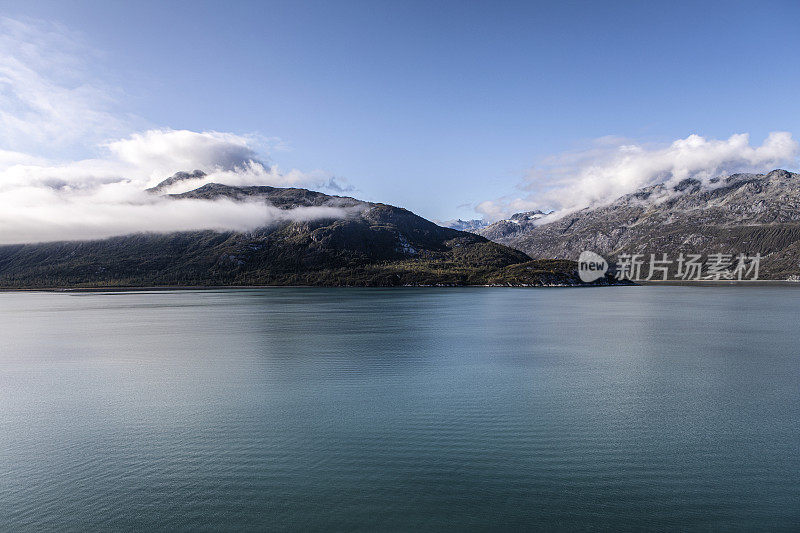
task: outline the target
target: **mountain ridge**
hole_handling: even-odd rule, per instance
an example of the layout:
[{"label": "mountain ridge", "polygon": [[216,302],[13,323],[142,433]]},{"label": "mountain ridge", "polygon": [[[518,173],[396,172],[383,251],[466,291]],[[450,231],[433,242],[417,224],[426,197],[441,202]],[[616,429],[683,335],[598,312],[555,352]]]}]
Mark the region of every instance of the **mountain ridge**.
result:
[{"label": "mountain ridge", "polygon": [[477,232],[483,236],[523,251],[534,258],[545,257],[575,260],[582,251],[589,250],[605,256],[610,260],[621,253],[642,254],[717,253],[762,254],[762,274],[768,279],[786,279],[798,273],[800,260],[800,175],[780,168],[764,174],[735,174],[710,180],[707,184],[695,179],[686,179],[672,185],[663,183],[646,187],[623,196],[607,205],[582,209],[554,221],[538,220],[513,224],[503,220]]}]

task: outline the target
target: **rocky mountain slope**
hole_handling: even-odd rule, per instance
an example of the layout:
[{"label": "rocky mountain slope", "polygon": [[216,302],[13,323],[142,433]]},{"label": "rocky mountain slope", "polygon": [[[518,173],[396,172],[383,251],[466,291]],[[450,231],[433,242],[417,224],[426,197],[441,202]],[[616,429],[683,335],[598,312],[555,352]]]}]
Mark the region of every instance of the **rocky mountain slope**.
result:
[{"label": "rocky mountain slope", "polygon": [[[575,263],[568,261],[531,261],[526,254],[474,234],[441,227],[402,208],[295,188],[257,187],[234,187],[211,183],[189,192],[166,196],[177,201],[188,198],[209,201],[224,198],[236,201],[256,201],[285,210],[317,206],[341,208],[344,215],[333,218],[295,221],[287,219],[247,233],[203,231],[162,234],[137,234],[101,240],[0,246],[0,288],[148,286],[297,285],[358,286],[431,285],[579,285]],[[193,174],[175,175],[150,191],[155,195],[179,180],[196,178]],[[607,278],[597,284],[609,283]]]},{"label": "rocky mountain slope", "polygon": [[762,255],[761,278],[784,279],[800,273],[800,175],[783,170],[776,170],[766,174],[736,174],[704,184],[690,178],[673,186],[655,185],[625,196],[606,206],[585,209],[551,222],[529,214],[496,223],[478,232],[483,236],[518,249],[534,257],[576,259],[582,251],[589,250],[602,254],[611,260],[622,253],[663,254],[695,253],[705,255],[713,253]]}]

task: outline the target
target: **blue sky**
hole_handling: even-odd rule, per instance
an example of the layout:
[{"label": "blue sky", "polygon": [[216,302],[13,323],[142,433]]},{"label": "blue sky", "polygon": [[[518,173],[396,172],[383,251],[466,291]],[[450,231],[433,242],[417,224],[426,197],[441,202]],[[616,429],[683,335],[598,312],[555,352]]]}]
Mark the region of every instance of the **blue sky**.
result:
[{"label": "blue sky", "polygon": [[[105,110],[124,119],[132,132],[151,128],[255,134],[270,139],[261,146],[282,169],[320,170],[347,181],[361,198],[401,205],[431,219],[476,217],[475,207],[484,201],[530,194],[566,154],[591,154],[599,145],[627,143],[656,150],[693,134],[720,141],[745,132],[757,148],[772,131],[798,133],[800,70],[799,2],[344,2],[152,2],[8,1],[0,3],[0,14],[18,20],[56,23],[92,52],[84,58],[84,74],[105,87],[114,100]],[[72,143],[58,157],[86,158],[95,145]],[[553,174],[579,172],[588,164],[583,156]],[[36,154],[48,157],[46,145]]]}]

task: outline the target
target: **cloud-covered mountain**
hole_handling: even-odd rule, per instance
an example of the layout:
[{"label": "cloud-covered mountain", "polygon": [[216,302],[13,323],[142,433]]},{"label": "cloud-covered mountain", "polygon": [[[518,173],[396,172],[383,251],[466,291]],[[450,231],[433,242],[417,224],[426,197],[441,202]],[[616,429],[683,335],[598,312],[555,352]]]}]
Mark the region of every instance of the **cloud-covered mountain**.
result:
[{"label": "cloud-covered mountain", "polygon": [[478,232],[492,240],[517,248],[535,258],[553,258],[576,259],[583,250],[600,253],[613,260],[619,253],[668,254],[673,257],[681,253],[709,254],[713,253],[762,255],[761,276],[782,280],[800,273],[800,175],[783,170],[775,170],[766,174],[734,174],[724,178],[713,178],[705,182],[691,178],[672,184],[664,183],[643,188],[602,207],[583,209],[548,223],[549,217],[530,219],[523,217],[498,222]]},{"label": "cloud-covered mountain", "polygon": [[152,208],[169,210],[185,204],[214,205],[224,201],[230,208],[268,212],[270,222],[248,231],[199,231],[140,233],[105,239],[0,246],[0,287],[295,285],[355,286],[508,284],[517,285],[579,285],[574,263],[567,261],[531,261],[527,255],[477,235],[439,226],[402,208],[302,189],[265,186],[234,186],[210,183],[190,191],[159,196],[157,191],[193,177],[187,173],[173,176],[149,194],[161,198]]},{"label": "cloud-covered mountain", "polygon": [[[213,229],[217,230],[247,231],[288,216],[284,211],[266,210],[261,207],[234,205],[224,197],[215,202],[185,201],[164,206],[166,198],[146,192],[148,186],[162,193],[180,193],[211,182],[239,186],[267,184],[272,186],[322,188],[334,191],[347,190],[329,174],[317,171],[306,173],[295,170],[284,172],[257,159],[247,137],[221,133],[166,129],[149,131],[105,144],[101,157],[83,160],[55,162],[0,150],[0,244],[7,244],[109,237],[143,231],[164,232]],[[183,163],[199,170],[179,173],[164,181],[163,176],[179,171]],[[317,216],[313,211],[306,211],[309,217]]]},{"label": "cloud-covered mountain", "polygon": [[761,145],[752,144],[748,134],[735,134],[726,139],[713,139],[694,134],[667,144],[638,142],[633,140],[607,137],[594,140],[588,147],[546,157],[530,170],[518,187],[524,194],[485,201],[477,205],[476,209],[491,220],[507,218],[511,213],[536,210],[553,211],[555,216],[564,216],[581,209],[607,205],[622,196],[643,188],[663,183],[673,186],[686,179],[696,180],[705,185],[714,185],[710,182],[718,177],[738,173],[761,173],[779,167],[794,167],[800,154],[800,145],[789,132],[771,132]]}]

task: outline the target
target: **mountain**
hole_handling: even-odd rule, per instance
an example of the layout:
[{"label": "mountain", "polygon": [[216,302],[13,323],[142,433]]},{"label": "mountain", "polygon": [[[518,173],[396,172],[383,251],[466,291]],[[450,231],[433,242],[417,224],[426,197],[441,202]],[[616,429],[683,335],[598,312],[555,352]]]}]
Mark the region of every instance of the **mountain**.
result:
[{"label": "mountain", "polygon": [[438,223],[442,226],[462,231],[476,232],[488,226],[488,223],[481,219],[476,219],[466,220],[458,219],[456,220],[450,220]]},{"label": "mountain", "polygon": [[584,209],[550,222],[545,218],[512,217],[512,221],[500,221],[480,231],[481,235],[525,252],[532,257],[576,259],[583,250],[594,251],[613,261],[620,253],[666,254],[673,258],[679,254],[697,253],[705,255],[713,253],[762,255],[760,278],[785,279],[800,272],[800,175],[783,170],[775,170],[766,174],[736,174],[704,184],[697,180],[687,179],[673,186],[661,184],[648,187],[622,197],[607,206]]},{"label": "mountain", "polygon": [[172,176],[164,180],[154,187],[145,190],[148,192],[153,193],[158,193],[162,192],[171,186],[177,183],[189,180],[193,180],[205,178],[207,174],[201,170],[195,170],[192,172],[178,172]]},{"label": "mountain", "polygon": [[501,239],[520,234],[535,226],[533,222],[542,218],[547,214],[542,211],[537,210],[527,212],[515,213],[509,219],[501,220],[490,225],[487,224],[475,232],[499,243]]},{"label": "mountain", "polygon": [[[172,199],[256,201],[287,211],[286,219],[248,233],[201,231],[160,234],[136,234],[100,240],[0,246],[0,288],[151,286],[300,285],[351,286],[444,285],[580,285],[574,261],[531,260],[526,254],[476,235],[439,226],[402,208],[296,188],[280,188],[264,186],[237,187],[211,183],[186,193],[165,195]],[[290,208],[334,207],[341,216],[308,220],[292,220]],[[174,176],[155,188],[154,193],[188,177],[186,173]],[[596,284],[610,283],[607,277]]]}]

